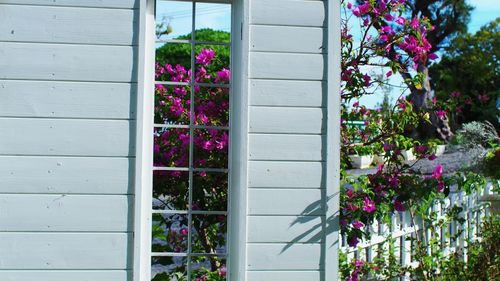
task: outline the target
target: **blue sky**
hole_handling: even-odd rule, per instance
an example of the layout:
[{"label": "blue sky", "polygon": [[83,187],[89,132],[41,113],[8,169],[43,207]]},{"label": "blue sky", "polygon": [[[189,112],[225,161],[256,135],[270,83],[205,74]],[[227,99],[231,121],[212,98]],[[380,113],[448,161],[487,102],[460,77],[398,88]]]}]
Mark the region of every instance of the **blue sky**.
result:
[{"label": "blue sky", "polygon": [[[174,38],[180,35],[184,35],[191,32],[192,25],[191,12],[192,4],[188,2],[170,1],[158,1],[157,12],[157,20],[164,18],[168,22],[170,21],[173,28],[173,33],[161,38],[164,39]],[[231,12],[230,5],[222,4],[198,3],[196,7],[197,11],[196,16],[196,28],[209,28],[226,31],[230,31],[230,18]],[[496,18],[500,16],[500,0],[470,0],[469,3],[476,8],[472,12],[471,22],[468,27],[470,32],[476,32],[480,27]],[[373,107],[382,100],[384,94],[380,92],[371,96],[363,98],[360,103],[369,107]],[[400,84],[402,79],[398,79],[398,75],[393,75],[394,79],[393,84]],[[391,95],[394,101],[400,93],[393,91]]]}]

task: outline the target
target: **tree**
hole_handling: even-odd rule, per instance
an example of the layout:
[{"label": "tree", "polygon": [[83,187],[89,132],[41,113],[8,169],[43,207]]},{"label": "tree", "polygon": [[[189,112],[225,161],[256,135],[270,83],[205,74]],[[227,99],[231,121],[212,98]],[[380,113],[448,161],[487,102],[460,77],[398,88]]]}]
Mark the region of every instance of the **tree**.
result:
[{"label": "tree", "polygon": [[[435,54],[450,42],[453,38],[462,33],[466,32],[472,8],[465,0],[404,0],[390,1],[386,0],[368,1],[358,1],[359,6],[353,9],[354,15],[361,17],[376,29],[383,37],[380,43],[387,47],[385,51],[378,54],[393,62],[387,65],[400,74],[411,92],[409,98],[415,111],[428,110],[430,104],[433,97],[433,91],[431,87],[429,72],[429,67],[433,59],[438,58]],[[422,19],[429,24],[420,33],[426,35],[422,37],[415,36],[406,38],[404,42],[393,40],[395,34],[406,28],[408,24],[412,27],[418,27]],[[435,114],[431,114],[431,120],[439,137],[448,141],[452,136],[446,118],[438,118]],[[400,10],[400,15],[396,18],[392,15],[387,16],[384,20],[371,22],[380,13],[384,6],[393,2],[404,4],[405,8]],[[430,131],[425,122],[421,122],[421,127],[418,132],[421,137]]]},{"label": "tree", "polygon": [[456,37],[450,44],[447,52],[442,58],[440,62],[430,66],[431,85],[435,89],[438,102],[437,107],[447,108],[450,116],[452,116],[453,126],[457,127],[462,123],[473,121],[488,121],[496,125],[497,130],[500,129],[498,122],[498,111],[496,104],[499,95],[500,81],[499,73],[500,69],[500,17],[484,26],[474,34],[466,34]]}]

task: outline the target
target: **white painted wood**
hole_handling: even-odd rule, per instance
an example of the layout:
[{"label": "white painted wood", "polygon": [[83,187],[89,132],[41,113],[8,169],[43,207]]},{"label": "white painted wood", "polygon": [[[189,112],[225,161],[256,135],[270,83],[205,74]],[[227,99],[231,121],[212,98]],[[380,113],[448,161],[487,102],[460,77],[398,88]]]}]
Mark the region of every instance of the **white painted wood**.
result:
[{"label": "white painted wood", "polygon": [[34,119],[24,118],[4,118],[0,120],[0,154],[9,155],[51,155],[55,156],[59,155],[104,156],[130,156],[134,155],[134,148],[135,144],[133,135],[135,122],[125,121],[91,120]]},{"label": "white painted wood", "polygon": [[316,135],[276,135],[254,134],[249,136],[249,152],[250,160],[284,160],[307,161],[322,161],[322,136]]},{"label": "white painted wood", "polygon": [[65,7],[48,7],[20,5],[2,5],[0,8],[0,41],[34,42],[57,43],[111,44],[116,45],[131,45],[135,43],[134,36],[135,25],[134,16],[134,10],[116,9],[96,9]]},{"label": "white painted wood", "polygon": [[321,271],[249,271],[248,274],[248,281],[278,281],[282,280],[291,281],[304,281],[321,280]]},{"label": "white painted wood", "polygon": [[54,270],[42,271],[37,270],[23,271],[14,270],[4,271],[0,271],[0,280],[5,281],[123,281],[128,280],[130,273],[129,271],[121,270],[93,270],[77,271],[73,270],[55,271]]},{"label": "white painted wood", "polygon": [[152,215],[151,211],[152,207],[152,186],[153,144],[152,127],[154,122],[153,118],[154,100],[154,80],[155,46],[154,42],[155,28],[155,0],[140,0],[139,19],[139,34],[138,75],[137,79],[138,83],[138,106],[136,138],[137,155],[135,165],[135,199],[134,218],[133,263],[133,281],[151,280],[151,235]]},{"label": "white painted wood", "polygon": [[313,27],[301,27],[279,26],[271,26],[255,25],[250,28],[252,41],[251,46],[251,51],[281,52],[290,53],[322,53],[326,52],[326,44],[325,29]]},{"label": "white painted wood", "polygon": [[325,214],[327,219],[332,221],[332,228],[325,232],[324,249],[324,280],[339,280],[339,247],[340,241],[339,237],[340,195],[340,141],[341,101],[340,97],[341,73],[341,5],[340,1],[326,1],[327,9],[328,42],[327,57],[327,109],[326,124],[327,130],[325,158],[326,162],[325,203]]},{"label": "white painted wood", "polygon": [[136,88],[135,84],[125,83],[89,83],[38,81],[16,81],[0,80],[0,116],[5,117],[29,117],[76,118],[98,118],[131,119],[135,118],[136,104]]},{"label": "white painted wood", "polygon": [[251,24],[285,25],[300,26],[315,26],[317,27],[326,26],[326,14],[325,3],[322,1],[296,0],[274,0],[270,1],[266,0],[252,0],[250,8],[252,12],[250,20]]},{"label": "white painted wood", "polygon": [[9,4],[32,5],[62,6],[87,7],[115,8],[134,8],[138,6],[138,0],[2,0],[2,4]]},{"label": "white painted wood", "polygon": [[136,81],[135,56],[135,48],[127,46],[112,46],[52,44],[18,43],[10,42],[0,42],[0,79],[55,80],[120,82],[132,82]]},{"label": "white painted wood", "polygon": [[131,213],[133,205],[133,200],[132,196],[118,195],[50,195],[0,194],[0,232],[5,231],[80,231],[91,232],[95,231],[124,232],[131,230]]},{"label": "white painted wood", "polygon": [[321,190],[307,190],[266,189],[250,189],[248,192],[248,215],[288,215],[299,216],[297,215],[319,216],[324,214],[324,210],[322,202]]},{"label": "white painted wood", "polygon": [[320,134],[324,132],[324,110],[320,108],[303,108],[281,107],[250,107],[250,122],[249,127],[250,133],[278,133],[301,134]]},{"label": "white painted wood", "polygon": [[8,156],[0,156],[0,193],[54,193],[69,194],[73,193],[84,194],[132,194],[132,181],[133,175],[131,168],[134,160],[126,158],[82,157],[30,157]]},{"label": "white painted wood", "polygon": [[323,164],[320,162],[281,162],[259,161],[250,161],[248,167],[249,178],[248,183],[249,187],[268,188],[309,188],[314,189],[321,188],[323,175]]},{"label": "white painted wood", "polygon": [[250,79],[250,104],[260,106],[270,106],[323,107],[324,95],[326,87],[324,83],[320,81],[298,81],[290,80],[286,81],[280,80],[270,80]]},{"label": "white painted wood", "polygon": [[324,57],[319,54],[302,54],[274,53],[254,52],[250,54],[251,65],[250,63],[250,78],[271,79],[282,79],[305,80],[321,80],[325,79],[325,72]]},{"label": "white painted wood", "polygon": [[235,1],[232,6],[232,15],[231,34],[232,39],[231,56],[232,71],[231,82],[231,95],[230,99],[232,114],[230,114],[230,144],[229,199],[228,250],[229,254],[228,261],[228,280],[247,281],[247,221],[248,157],[248,147],[249,97],[250,93],[248,89],[249,43],[249,28],[250,0]]},{"label": "white painted wood", "polygon": [[321,244],[270,244],[248,244],[248,271],[267,270],[288,270],[292,271],[299,270],[317,270],[322,269],[321,260]]},{"label": "white painted wood", "polygon": [[307,243],[320,243],[323,237],[322,217],[306,216],[250,216],[248,219],[248,242],[253,243]]},{"label": "white painted wood", "polygon": [[12,270],[73,269],[90,269],[94,270],[101,269],[126,269],[130,268],[130,258],[128,250],[131,245],[131,235],[123,233],[8,233],[0,233],[0,271],[5,269]]}]

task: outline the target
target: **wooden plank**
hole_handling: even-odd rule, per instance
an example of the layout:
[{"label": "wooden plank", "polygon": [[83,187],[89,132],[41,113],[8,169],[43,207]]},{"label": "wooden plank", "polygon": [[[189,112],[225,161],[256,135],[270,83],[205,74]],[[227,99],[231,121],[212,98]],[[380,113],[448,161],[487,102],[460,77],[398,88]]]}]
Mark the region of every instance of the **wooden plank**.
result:
[{"label": "wooden plank", "polygon": [[69,194],[73,193],[86,194],[133,194],[133,171],[134,159],[124,158],[113,158],[95,157],[91,158],[81,157],[30,157],[8,156],[0,156],[0,193],[54,193]]},{"label": "wooden plank", "polygon": [[321,271],[248,271],[247,281],[279,281],[283,280],[290,281],[304,281],[321,280]]},{"label": "wooden plank", "polygon": [[279,79],[302,80],[324,80],[325,77],[324,56],[319,54],[301,54],[279,53],[274,53],[254,52],[250,54],[250,65],[249,74],[250,78],[265,79]]},{"label": "wooden plank", "polygon": [[250,160],[281,160],[304,161],[322,161],[322,136],[316,135],[276,135],[254,134],[249,136],[249,152]]},{"label": "wooden plank", "polygon": [[138,7],[139,1],[135,0],[3,0],[2,3],[5,4],[33,5],[61,6],[87,7],[113,8],[134,8]]},{"label": "wooden plank", "polygon": [[269,270],[289,270],[293,271],[308,270],[318,270],[322,269],[321,260],[321,244],[248,244],[248,271]]},{"label": "wooden plank", "polygon": [[34,42],[55,43],[73,43],[96,44],[128,45],[137,44],[136,32],[134,32],[136,24],[134,16],[134,10],[116,9],[96,9],[65,7],[49,7],[18,5],[2,5],[0,8],[0,41]]},{"label": "wooden plank", "polygon": [[36,117],[75,118],[101,118],[124,119],[131,119],[135,118],[136,112],[136,95],[137,89],[135,84],[125,83],[88,83],[66,82],[38,81],[16,81],[0,80],[0,116],[5,117]]},{"label": "wooden plank", "polygon": [[[253,51],[281,52],[292,53],[324,53],[326,48],[326,42],[325,29],[313,27],[305,27],[273,26],[254,25],[250,27],[250,34],[251,40],[250,50]],[[300,37],[300,41],[296,39]]]},{"label": "wooden plank", "polygon": [[281,162],[259,161],[249,161],[248,174],[248,186],[252,188],[307,188],[316,189],[322,187],[323,171],[323,164],[320,162]]},{"label": "wooden plank", "polygon": [[279,133],[302,134],[322,134],[324,131],[324,110],[320,108],[303,108],[281,107],[250,107],[249,114],[249,131],[252,133]]},{"label": "wooden plank", "polygon": [[129,121],[91,120],[36,119],[22,118],[4,118],[0,120],[0,154],[7,155],[41,155],[60,156],[64,155],[73,156],[133,156],[135,148],[134,134],[135,132],[135,122]]},{"label": "wooden plank", "polygon": [[250,24],[288,25],[297,26],[311,26],[320,27],[326,25],[326,4],[322,1],[292,0],[275,0],[271,1],[265,0],[254,0],[250,2]]},{"label": "wooden plank", "polygon": [[47,271],[32,270],[28,271],[20,271],[16,270],[2,271],[0,269],[0,280],[5,281],[121,281],[130,280],[130,272],[125,270],[103,270],[99,271],[95,270],[77,271],[73,270],[55,271],[51,270]]},{"label": "wooden plank", "polygon": [[270,215],[313,216],[317,216],[324,215],[324,210],[323,208],[321,190],[296,190],[274,189],[250,189],[248,192],[248,215]]},{"label": "wooden plank", "polygon": [[131,231],[132,221],[133,197],[124,195],[60,195],[12,194],[0,194],[0,232],[5,231],[80,231],[91,232],[95,231],[118,232],[122,232]]},{"label": "wooden plank", "polygon": [[324,106],[324,100],[326,87],[324,83],[320,81],[299,81],[267,80],[251,79],[249,84],[250,100],[250,105],[267,106],[301,106],[320,107]]},{"label": "wooden plank", "polygon": [[83,269],[95,270],[102,269],[116,270],[117,269],[130,269],[131,256],[129,250],[132,246],[132,238],[131,234],[119,233],[0,233],[0,270],[21,270],[70,269],[74,270]]},{"label": "wooden plank", "polygon": [[323,237],[322,217],[306,216],[248,216],[248,242],[253,243],[320,243]]},{"label": "wooden plank", "polygon": [[0,42],[0,79],[52,80],[75,81],[132,82],[137,81],[135,64],[136,48],[127,46],[108,46],[86,45],[52,44],[21,43],[7,42]]}]

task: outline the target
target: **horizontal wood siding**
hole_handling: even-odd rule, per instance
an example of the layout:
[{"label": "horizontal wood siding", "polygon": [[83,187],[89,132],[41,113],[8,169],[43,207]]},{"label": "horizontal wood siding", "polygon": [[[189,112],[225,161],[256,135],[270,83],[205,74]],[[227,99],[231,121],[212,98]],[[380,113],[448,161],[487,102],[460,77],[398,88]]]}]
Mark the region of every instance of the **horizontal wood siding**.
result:
[{"label": "horizontal wood siding", "polygon": [[31,281],[35,280],[40,281],[121,281],[129,279],[131,272],[124,270],[87,270],[83,271],[71,270],[63,270],[59,271],[55,270],[48,271],[32,270],[27,271],[14,270],[10,271],[0,271],[0,280],[5,281]]},{"label": "horizontal wood siding", "polygon": [[56,157],[22,156],[0,156],[0,190],[4,193],[63,194],[131,194],[133,189],[132,187],[133,175],[130,171],[134,164],[134,158],[83,157]]},{"label": "horizontal wood siding", "polygon": [[19,194],[0,194],[0,231],[67,231],[124,232],[131,231],[131,213],[134,199],[130,196],[88,195],[41,195],[35,194],[31,195]]},{"label": "horizontal wood siding", "polygon": [[67,44],[48,44],[5,42],[0,42],[0,79],[39,80],[80,81],[105,82],[136,82],[135,68],[133,63],[136,55],[136,48],[128,46],[71,45]]},{"label": "horizontal wood siding", "polygon": [[48,7],[17,5],[4,5],[0,7],[0,14],[3,23],[0,27],[0,37],[6,41],[28,42],[67,43],[100,44],[127,45],[137,44],[137,39],[133,36],[138,33],[133,31],[136,23],[134,19],[134,11],[122,9],[85,9],[70,7]]},{"label": "horizontal wood siding", "polygon": [[105,119],[135,119],[136,113],[136,85],[129,83],[97,83],[87,82],[83,83],[75,82],[28,81],[0,80],[0,112],[3,117],[33,117],[56,118],[82,118]]},{"label": "horizontal wood siding", "polygon": [[2,254],[0,257],[0,270],[21,269],[30,270],[51,269],[86,269],[90,270],[101,269],[125,269],[130,268],[130,262],[128,252],[131,242],[132,235],[124,233],[31,233],[14,232],[10,233],[0,233],[0,250]]},{"label": "horizontal wood siding", "polygon": [[40,5],[51,6],[59,6],[82,7],[110,8],[117,8],[130,9],[139,7],[137,0],[3,0],[2,3],[7,4],[29,5],[36,6]]},{"label": "horizontal wood siding", "polygon": [[137,82],[138,0],[0,0],[0,121],[0,254],[0,281],[131,281],[132,277],[134,176],[137,91]]},{"label": "horizontal wood siding", "polygon": [[325,128],[326,76],[326,4],[322,1],[300,0],[250,0],[249,53],[249,122],[247,216],[247,281],[275,281],[279,280],[306,281],[323,281],[325,219],[324,176],[324,147],[326,136]]},{"label": "horizontal wood siding", "polygon": [[96,120],[41,119],[11,118],[1,118],[0,123],[0,154],[5,155],[45,155],[56,156],[60,155],[81,156],[133,156],[135,148],[134,136],[135,128],[135,122],[131,121]]}]

